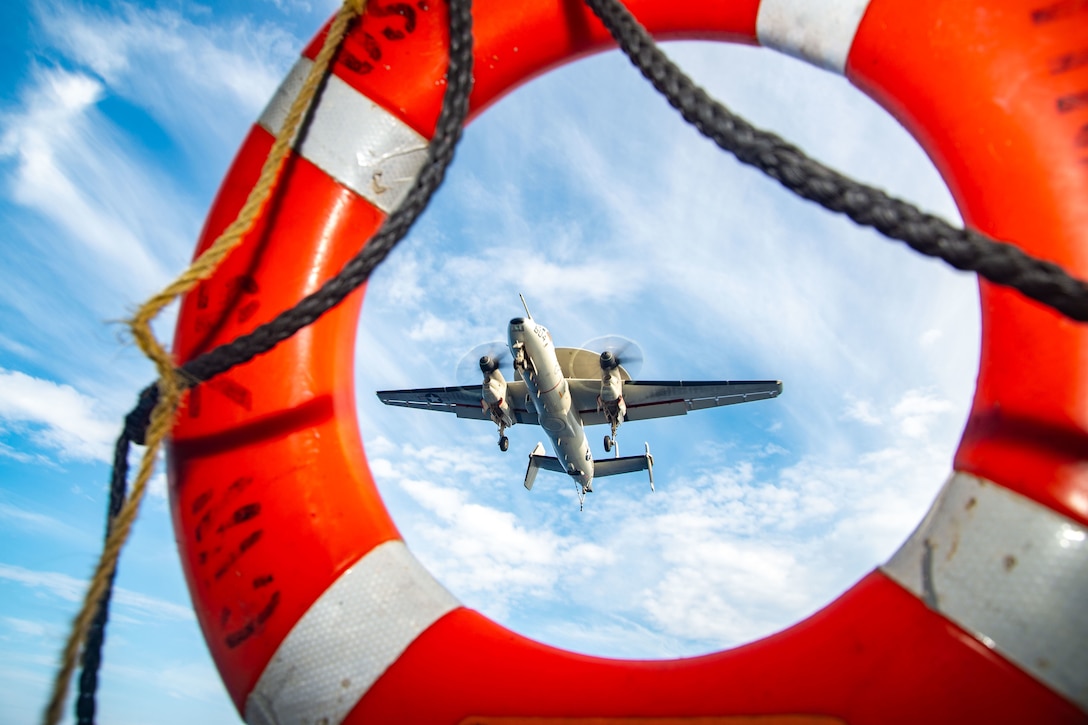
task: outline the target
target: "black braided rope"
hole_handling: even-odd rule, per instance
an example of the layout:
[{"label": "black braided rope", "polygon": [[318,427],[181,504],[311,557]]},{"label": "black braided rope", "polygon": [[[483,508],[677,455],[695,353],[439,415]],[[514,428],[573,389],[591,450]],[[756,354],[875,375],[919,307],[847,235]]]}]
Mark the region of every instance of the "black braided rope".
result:
[{"label": "black braided rope", "polygon": [[[407,233],[444,179],[466,120],[472,83],[473,48],[471,0],[449,0],[450,53],[443,104],[424,167],[405,200],[389,217],[369,242],[338,274],[292,308],[251,332],[194,359],[180,369],[183,378],[194,384],[211,378],[268,350],[310,324],[339,303],[366,280],[374,269]],[[106,537],[109,533],[126,495],[130,443],[143,444],[153,408],[159,397],[158,384],[152,384],[141,391],[139,404],[126,416],[124,430],[117,440],[112,471]],[[113,577],[102,597],[84,647],[75,709],[78,725],[93,725],[96,707],[95,698]]]},{"label": "black braided rope", "polygon": [[271,349],[277,344],[312,323],[361,285],[405,235],[425,208],[434,192],[442,182],[467,118],[469,94],[472,86],[472,21],[470,0],[450,0],[450,52],[443,106],[434,136],[428,147],[428,160],[405,200],[391,215],[356,257],[349,261],[338,274],[293,307],[252,331],[197,357],[182,367],[182,372],[199,380],[206,380]]},{"label": "black braided rope", "polygon": [[[123,430],[116,442],[111,477],[105,536],[107,540],[127,495],[128,459],[131,443],[143,444],[152,410],[158,399],[158,387],[152,384],[141,392],[138,405],[126,416]],[[108,621],[113,584],[116,573],[115,568],[99,601],[99,608],[89,630],[81,658],[81,671],[75,710],[78,725],[93,725],[96,711],[96,693],[106,626]]]},{"label": "black braided rope", "polygon": [[[810,158],[774,134],[756,128],[708,96],[672,63],[618,0],[585,0],[632,61],[689,123],[739,160],[760,169],[795,193],[905,243],[920,253],[940,258],[958,269],[974,271],[993,282],[1012,287],[1074,319],[1088,322],[1088,283],[1073,278],[1055,264],[1029,256],[1013,245],[995,241],[975,231],[958,229],[878,189],[854,181]],[[407,233],[442,182],[464,126],[472,84],[472,29],[471,0],[449,0],[450,55],[443,105],[426,164],[406,198],[363,249],[338,274],[292,308],[245,335],[201,355],[178,370],[193,386],[269,350],[316,320],[361,285]],[[144,442],[151,412],[160,394],[154,383],[141,391],[139,404],[126,416],[124,430],[116,443],[106,536],[126,496],[129,447]],[[83,654],[79,696],[76,705],[78,725],[93,724],[97,678],[112,587],[111,579],[88,637]]]},{"label": "black braided rope", "polygon": [[746,164],[754,166],[800,196],[847,216],[860,225],[872,227],[886,236],[903,242],[924,255],[940,258],[957,269],[973,271],[992,282],[1015,288],[1026,296],[1053,308],[1076,321],[1088,322],[1088,283],[1072,277],[1056,264],[1030,256],[1012,244],[996,241],[978,232],[958,228],[876,188],[855,181],[807,157],[802,151],[775,135],[755,127],[713,99],[673,64],[619,0],[584,0],[610,32],[628,58],[683,117],[708,138]]}]

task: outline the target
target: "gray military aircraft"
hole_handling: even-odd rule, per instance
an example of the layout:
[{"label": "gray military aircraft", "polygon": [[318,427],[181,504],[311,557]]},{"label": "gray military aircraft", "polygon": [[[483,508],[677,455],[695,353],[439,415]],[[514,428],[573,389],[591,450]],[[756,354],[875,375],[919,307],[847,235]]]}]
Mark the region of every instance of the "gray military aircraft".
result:
[{"label": "gray military aircraft", "polygon": [[[643,455],[620,457],[615,436],[622,422],[681,415],[698,410],[777,397],[783,391],[782,381],[632,381],[619,352],[556,347],[548,330],[533,319],[522,296],[526,316],[513,318],[508,325],[508,346],[513,359],[514,380],[507,381],[500,370],[499,356],[493,353],[479,357],[482,385],[426,388],[376,392],[379,399],[387,405],[455,413],[457,417],[492,421],[498,428],[498,447],[505,452],[510,446],[505,430],[518,423],[540,425],[550,438],[555,457],[548,457],[539,441],[530,456],[523,486],[530,491],[539,469],[568,474],[577,485],[580,504],[592,489],[593,478],[647,470],[653,490],[653,459],[647,442]],[[616,451],[613,458],[593,459],[584,426],[609,423],[612,434],[603,436],[605,452]]]}]

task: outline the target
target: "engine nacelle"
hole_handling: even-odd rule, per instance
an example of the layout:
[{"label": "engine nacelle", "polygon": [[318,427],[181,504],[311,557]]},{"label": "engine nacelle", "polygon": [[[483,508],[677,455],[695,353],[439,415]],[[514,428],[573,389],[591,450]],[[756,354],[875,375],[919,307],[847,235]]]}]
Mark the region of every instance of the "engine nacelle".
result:
[{"label": "engine nacelle", "polygon": [[481,361],[481,370],[485,373],[482,388],[482,407],[489,410],[493,421],[498,425],[511,426],[516,422],[512,410],[506,399],[508,384],[497,365],[492,370],[484,370],[486,355]]},{"label": "engine nacelle", "polygon": [[[488,405],[494,405],[502,402],[505,398],[507,390],[507,382],[499,369],[493,369],[484,372],[484,376],[482,388],[482,398],[484,403]],[[481,368],[484,366],[481,361]]]},{"label": "engine nacelle", "polygon": [[622,400],[622,389],[623,383],[618,366],[610,368],[605,368],[602,364],[601,387],[600,398],[603,403],[611,403]]}]

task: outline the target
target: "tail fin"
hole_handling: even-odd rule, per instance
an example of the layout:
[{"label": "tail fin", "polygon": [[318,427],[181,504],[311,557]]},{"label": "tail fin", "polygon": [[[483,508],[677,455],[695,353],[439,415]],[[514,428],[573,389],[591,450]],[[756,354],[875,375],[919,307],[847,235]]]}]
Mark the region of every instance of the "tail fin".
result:
[{"label": "tail fin", "polygon": [[544,446],[539,441],[537,445],[529,455],[529,461],[525,477],[524,485],[527,490],[531,490],[534,483],[538,470],[541,468],[561,473],[566,473],[557,458],[546,456]]}]

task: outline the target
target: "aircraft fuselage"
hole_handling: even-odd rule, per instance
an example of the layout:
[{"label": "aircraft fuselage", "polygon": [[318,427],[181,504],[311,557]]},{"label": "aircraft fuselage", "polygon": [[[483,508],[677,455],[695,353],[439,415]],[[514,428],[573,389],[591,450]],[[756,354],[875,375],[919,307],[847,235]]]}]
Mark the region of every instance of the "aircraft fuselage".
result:
[{"label": "aircraft fuselage", "polygon": [[529,317],[510,320],[508,332],[509,346],[514,359],[515,369],[520,372],[537,413],[540,425],[548,435],[555,455],[570,476],[586,490],[590,490],[594,472],[594,464],[590,448],[578,411],[572,405],[568,383],[560,365],[551,336],[547,329]]}]

